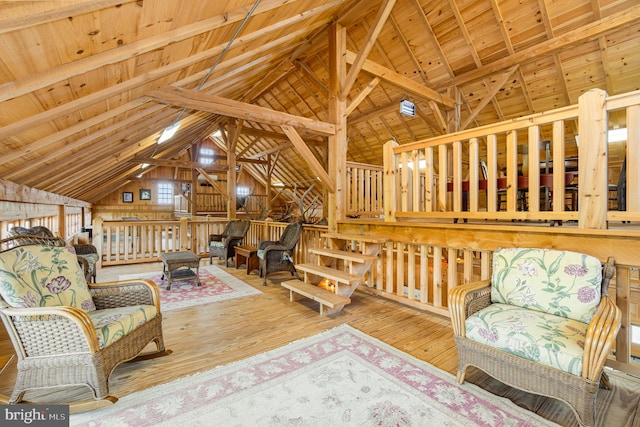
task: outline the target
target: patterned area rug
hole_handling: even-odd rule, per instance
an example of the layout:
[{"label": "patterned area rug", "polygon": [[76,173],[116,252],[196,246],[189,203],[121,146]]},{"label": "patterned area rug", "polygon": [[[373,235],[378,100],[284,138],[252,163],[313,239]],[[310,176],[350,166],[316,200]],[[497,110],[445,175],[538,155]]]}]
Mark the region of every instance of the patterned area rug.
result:
[{"label": "patterned area rug", "polygon": [[253,287],[216,266],[203,266],[198,270],[202,286],[198,286],[195,280],[180,282],[173,282],[170,290],[166,290],[166,276],[163,281],[161,271],[123,275],[119,275],[119,280],[145,278],[153,280],[159,286],[161,297],[161,308],[163,312],[204,304],[253,295],[263,293]]},{"label": "patterned area rug", "polygon": [[510,401],[490,394],[470,383],[459,386],[453,376],[345,325],[336,328],[253,357],[123,397],[114,405],[106,409],[70,416],[72,426],[242,426],[502,426],[536,427],[555,425],[517,406]]}]

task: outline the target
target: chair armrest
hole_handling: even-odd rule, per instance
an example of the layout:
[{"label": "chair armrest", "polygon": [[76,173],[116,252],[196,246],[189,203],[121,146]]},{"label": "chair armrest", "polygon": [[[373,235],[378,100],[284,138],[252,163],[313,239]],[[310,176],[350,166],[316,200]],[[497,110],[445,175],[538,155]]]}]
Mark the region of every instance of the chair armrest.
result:
[{"label": "chair armrest", "polygon": [[77,258],[79,265],[81,265],[86,280],[89,281],[90,279],[90,267],[88,262],[87,259],[81,256],[77,256]]},{"label": "chair armrest", "polygon": [[88,244],[77,244],[79,245],[74,245],[74,248],[77,255],[81,255],[93,253],[98,253],[97,249],[94,245]]},{"label": "chair armrest", "polygon": [[228,236],[225,240],[226,245],[229,246],[237,246],[244,238],[244,236],[242,235],[236,235],[234,236]]},{"label": "chair armrest", "polygon": [[259,243],[258,249],[261,250],[262,250],[269,246],[279,244],[279,241],[263,241]]},{"label": "chair armrest", "polygon": [[592,381],[598,381],[606,360],[613,345],[621,325],[621,311],[607,295],[602,297],[600,304],[587,329],[584,346],[583,366],[582,377],[586,378]]},{"label": "chair armrest", "polygon": [[277,243],[279,242],[273,242],[276,244],[273,244],[266,246],[262,249],[261,250],[265,252],[265,257],[266,259],[266,254],[270,251],[287,251],[290,249],[289,248],[283,245]]},{"label": "chair armrest", "polygon": [[[48,354],[60,354],[84,352],[96,353],[100,350],[94,327],[88,315],[82,310],[69,306],[61,306],[57,307],[7,308],[2,310],[2,314],[9,320],[9,326],[12,330],[12,336],[19,337],[20,341],[16,346],[26,353],[22,356],[38,356],[44,350]],[[64,337],[60,337],[60,331],[64,331]]]},{"label": "chair armrest", "polygon": [[88,285],[95,304],[98,309],[114,308],[118,307],[140,305],[154,305],[156,308],[156,314],[160,314],[160,294],[157,285],[152,280],[146,279],[134,279],[121,281],[92,284]]},{"label": "chair armrest", "polygon": [[216,241],[218,242],[223,240],[224,236],[224,234],[210,234],[208,239],[208,243],[210,243],[214,241]]},{"label": "chair armrest", "polygon": [[468,316],[490,305],[491,301],[490,297],[491,291],[491,281],[489,279],[481,281],[474,282],[455,287],[449,291],[448,298],[449,309],[451,316],[452,325],[454,330],[454,336],[466,337],[466,327],[465,323]]}]

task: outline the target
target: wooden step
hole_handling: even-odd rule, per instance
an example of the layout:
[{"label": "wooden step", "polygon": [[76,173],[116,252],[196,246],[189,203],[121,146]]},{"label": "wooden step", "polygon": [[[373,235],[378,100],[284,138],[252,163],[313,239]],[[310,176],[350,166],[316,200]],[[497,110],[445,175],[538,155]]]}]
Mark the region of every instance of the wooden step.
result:
[{"label": "wooden step", "polygon": [[326,306],[332,309],[341,309],[345,304],[349,304],[351,302],[350,298],[332,292],[314,285],[298,280],[282,281],[280,285],[290,290],[290,301],[293,301],[293,294],[296,293],[306,297],[312,300],[320,303],[320,315],[324,315],[323,307]]},{"label": "wooden step", "polygon": [[323,256],[332,257],[338,259],[342,259],[346,261],[350,261],[360,263],[364,263],[372,261],[377,259],[377,256],[345,251],[337,249],[323,248],[312,248],[308,251],[312,253]]},{"label": "wooden step", "polygon": [[339,233],[330,232],[321,234],[321,237],[324,237],[332,239],[348,240],[352,240],[359,241],[367,243],[377,243],[381,244],[386,242],[390,239],[383,237],[357,234],[353,233]]},{"label": "wooden step", "polygon": [[296,269],[305,272],[320,276],[333,281],[344,284],[351,285],[360,283],[364,281],[366,277],[353,274],[344,271],[318,265],[314,264],[295,264]]}]

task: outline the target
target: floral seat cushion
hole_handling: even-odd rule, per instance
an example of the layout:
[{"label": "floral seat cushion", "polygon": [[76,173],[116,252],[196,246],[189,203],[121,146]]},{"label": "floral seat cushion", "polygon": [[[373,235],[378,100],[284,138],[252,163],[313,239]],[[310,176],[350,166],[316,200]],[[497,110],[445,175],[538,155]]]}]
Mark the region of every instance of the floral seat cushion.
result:
[{"label": "floral seat cushion", "polygon": [[588,323],[594,315],[601,298],[602,265],[597,258],[576,252],[531,248],[516,248],[512,249],[501,249],[494,252],[493,260],[491,302],[507,304],[560,316]]},{"label": "floral seat cushion", "polygon": [[84,274],[79,265],[75,254],[65,247],[29,245],[21,247],[0,254],[0,294],[7,304],[15,308],[37,307],[71,306],[87,312],[95,310],[95,305],[91,297]]},{"label": "floral seat cushion", "polygon": [[221,241],[214,241],[210,242],[210,247],[213,248],[224,248],[225,246],[225,242]]},{"label": "floral seat cushion", "polygon": [[467,338],[544,365],[551,367],[576,375],[581,375],[584,349],[584,340],[588,325],[578,321],[550,314],[511,305],[499,304],[491,304],[490,306],[470,316],[466,322],[466,334]]},{"label": "floral seat cushion", "polygon": [[152,319],[156,316],[156,307],[152,305],[139,305],[137,306],[129,306],[107,309],[103,309],[94,311],[88,314],[95,328],[100,350],[125,336],[138,327]]}]

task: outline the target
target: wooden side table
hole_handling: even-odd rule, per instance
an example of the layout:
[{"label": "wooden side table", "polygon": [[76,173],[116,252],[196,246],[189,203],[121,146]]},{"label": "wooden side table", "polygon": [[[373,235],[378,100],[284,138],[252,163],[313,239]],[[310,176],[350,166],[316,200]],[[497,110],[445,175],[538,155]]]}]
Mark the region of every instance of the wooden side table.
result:
[{"label": "wooden side table", "polygon": [[246,264],[246,273],[250,274],[251,271],[259,269],[259,260],[257,256],[257,248],[253,246],[245,245],[241,246],[235,246],[235,266],[237,269],[241,267],[242,264]]},{"label": "wooden side table", "polygon": [[161,257],[163,264],[163,271],[162,280],[167,274],[167,290],[170,290],[171,282],[186,281],[196,279],[198,286],[202,286],[199,277],[199,257],[194,253],[190,251],[179,251],[177,252],[165,252],[161,253]]}]

